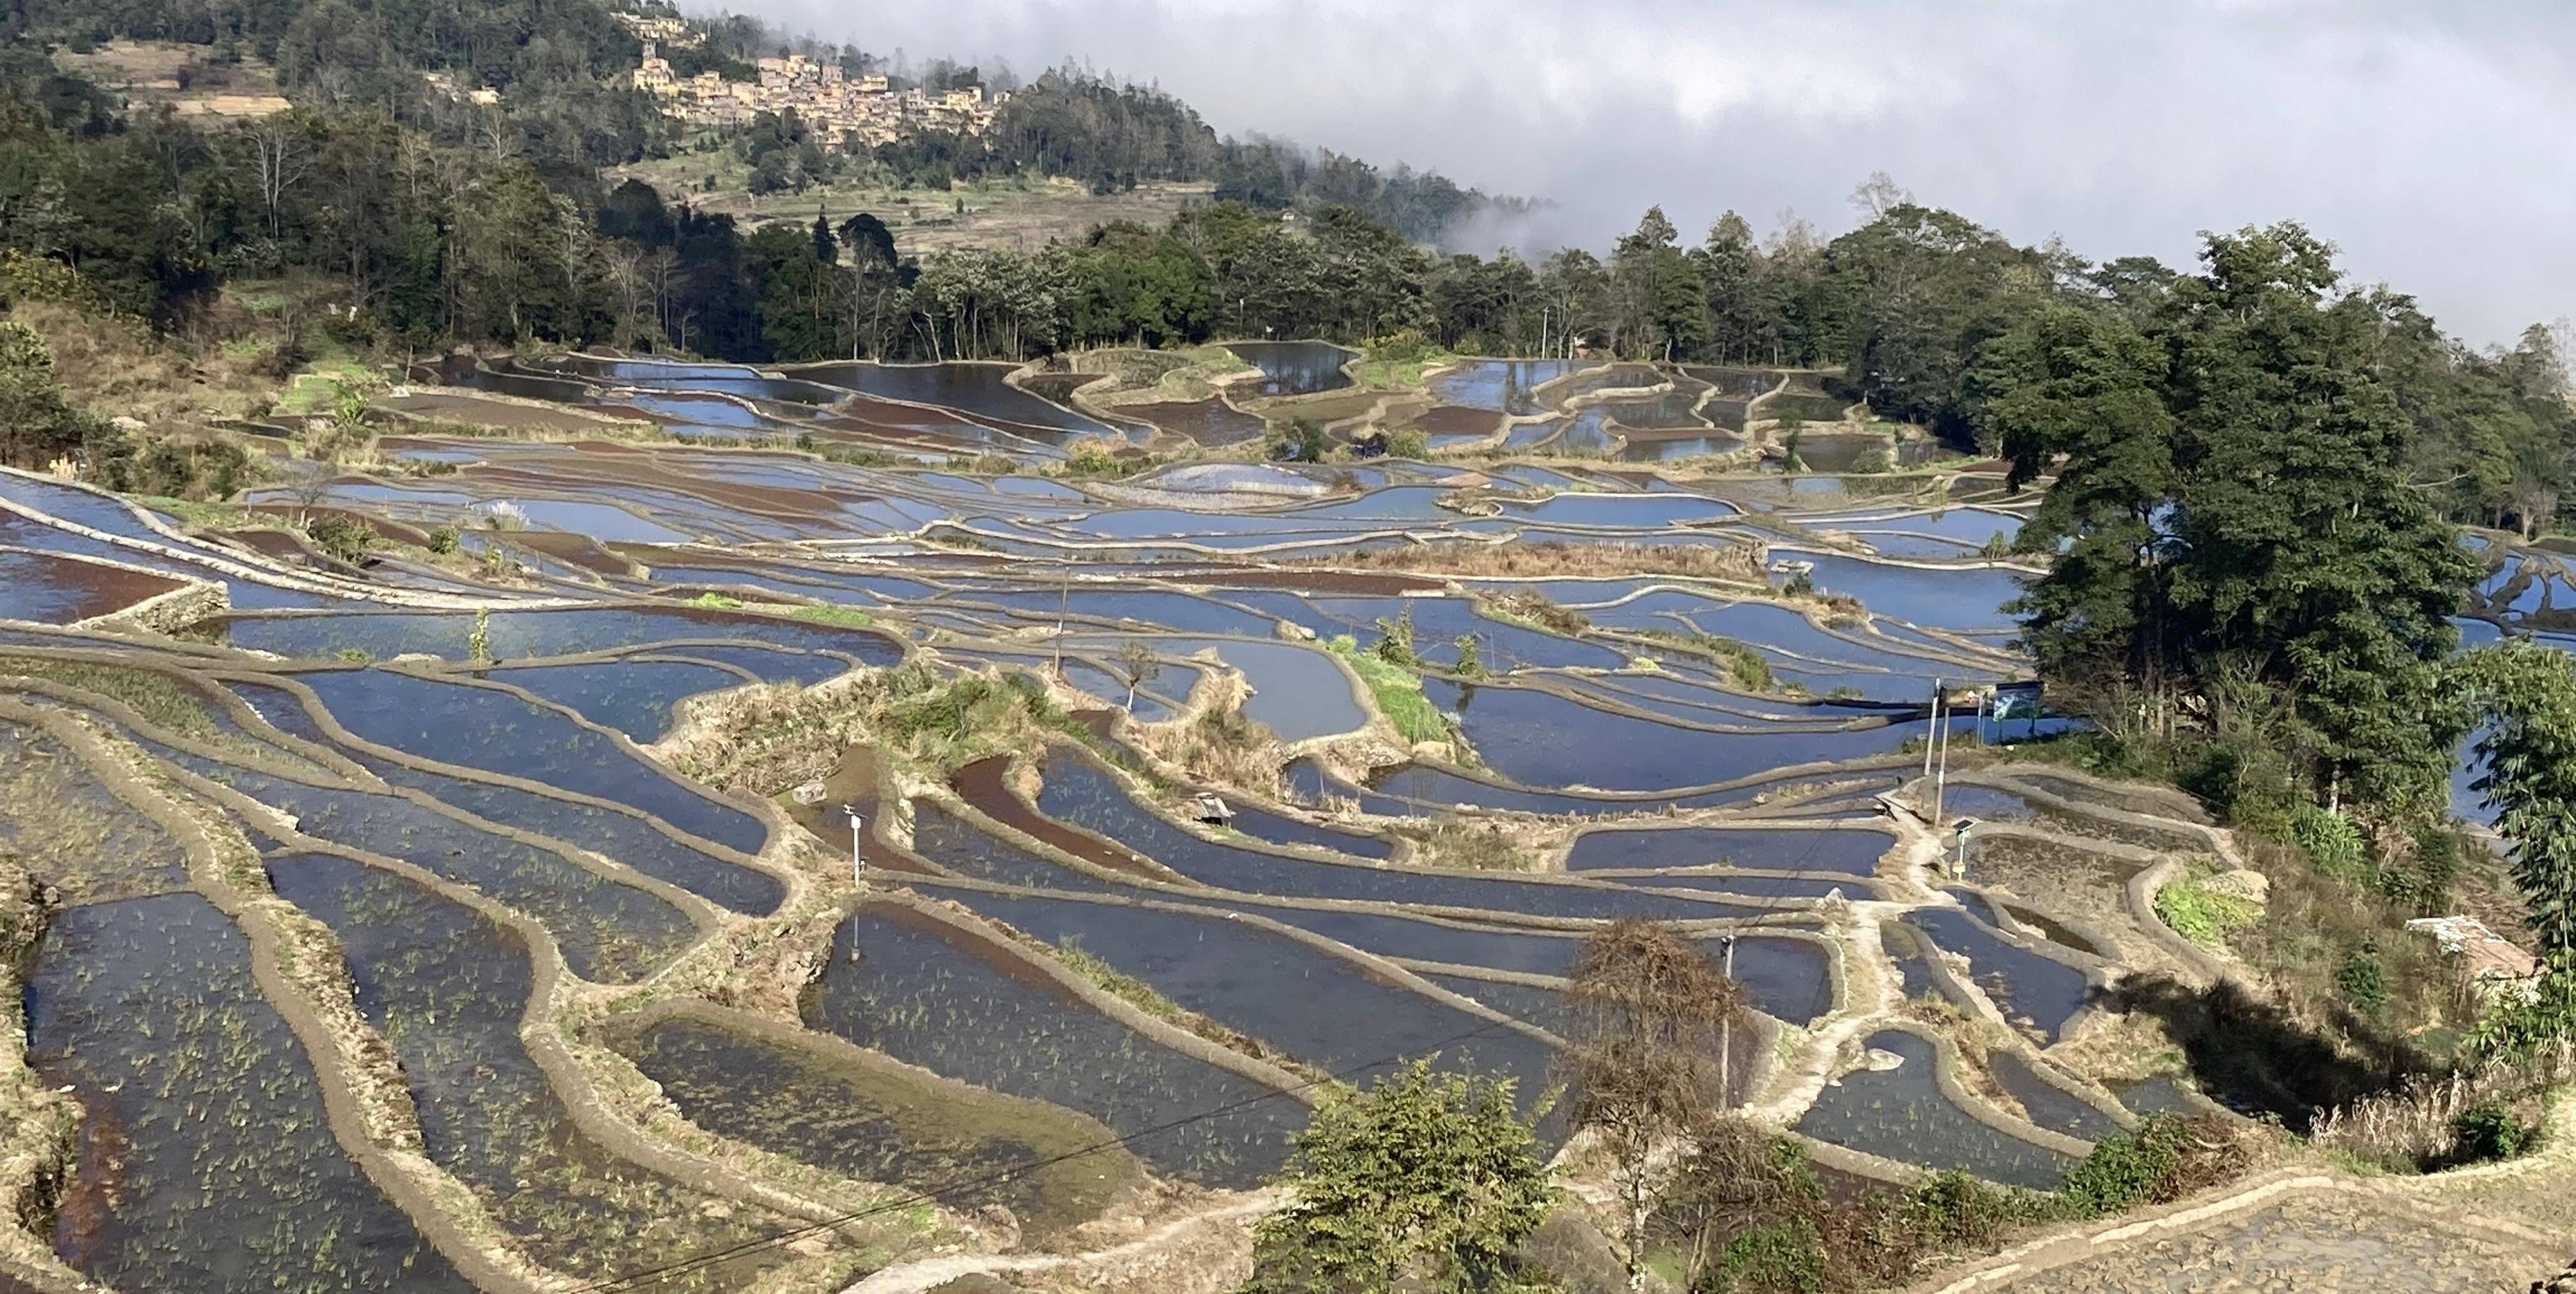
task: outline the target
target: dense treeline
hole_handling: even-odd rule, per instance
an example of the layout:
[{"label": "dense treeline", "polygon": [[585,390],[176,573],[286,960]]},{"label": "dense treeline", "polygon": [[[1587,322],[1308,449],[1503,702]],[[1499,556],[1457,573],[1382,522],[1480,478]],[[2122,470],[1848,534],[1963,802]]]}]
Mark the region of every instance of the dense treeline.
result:
[{"label": "dense treeline", "polygon": [[[302,107],[331,112],[376,112],[447,144],[505,150],[530,158],[560,183],[596,166],[635,160],[658,148],[666,128],[650,102],[616,80],[639,57],[640,46],[597,0],[220,0],[182,5],[166,0],[17,0],[0,18],[0,35],[89,42],[119,37],[207,46],[208,62],[219,65],[251,56],[273,65],[283,91]],[[504,93],[507,111],[474,104],[459,92],[479,86]],[[443,75],[444,87],[423,78],[424,71]]]},{"label": "dense treeline", "polygon": [[1487,209],[1517,210],[1526,205],[1515,199],[1496,199],[1436,175],[1400,167],[1390,174],[1358,159],[1265,138],[1222,139],[1184,102],[1150,87],[1116,83],[1068,68],[1049,71],[1018,91],[997,111],[991,130],[980,138],[931,133],[875,148],[870,158],[907,183],[943,189],[958,181],[1032,172],[1081,179],[1099,193],[1123,191],[1151,181],[1212,181],[1216,199],[1271,211],[1352,208],[1418,242],[1435,243]]},{"label": "dense treeline", "polygon": [[[557,186],[579,182],[583,171],[636,160],[669,147],[671,130],[648,98],[623,84],[642,48],[599,0],[217,0],[203,5],[160,0],[17,0],[0,14],[0,34],[94,42],[120,37],[204,45],[215,64],[250,56],[273,64],[283,89],[301,106],[332,111],[374,110],[449,144],[480,143],[530,157]],[[1327,153],[1308,156],[1275,141],[1223,141],[1185,104],[1158,89],[1109,80],[1069,67],[1048,71],[1028,85],[943,61],[895,79],[896,86],[1012,88],[1015,92],[983,137],[926,133],[854,155],[776,166],[758,177],[763,191],[825,181],[853,165],[875,167],[899,183],[944,189],[957,182],[1029,174],[1077,178],[1106,193],[1153,181],[1210,181],[1247,204],[1275,208],[1352,205],[1426,242],[1490,203],[1484,195],[1406,168],[1385,176],[1364,162]],[[853,75],[889,69],[883,60],[856,49],[789,38],[738,14],[711,21],[703,47],[666,49],[681,76],[708,69],[738,80],[754,76],[749,59],[794,49],[837,62]],[[458,91],[480,87],[500,91],[506,111],[475,105]],[[423,71],[447,77],[444,87],[426,81]]]}]

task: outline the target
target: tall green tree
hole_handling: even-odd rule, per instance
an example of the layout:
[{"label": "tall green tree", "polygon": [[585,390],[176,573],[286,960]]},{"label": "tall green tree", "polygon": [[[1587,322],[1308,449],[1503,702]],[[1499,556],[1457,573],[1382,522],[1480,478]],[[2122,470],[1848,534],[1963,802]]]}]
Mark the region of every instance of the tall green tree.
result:
[{"label": "tall green tree", "polygon": [[2216,672],[2274,691],[2287,717],[2287,739],[2319,798],[2401,817],[2435,813],[2463,715],[2441,683],[2441,664],[2457,641],[2451,624],[2478,570],[2451,525],[2408,474],[2416,429],[2388,384],[2389,300],[2376,294],[2340,292],[2329,249],[2295,224],[2209,237],[2201,274],[2174,281],[2141,330],[2118,304],[2045,309],[1983,346],[1961,389],[1978,435],[2005,446],[2018,484],[2052,469],[2060,479],[2024,537],[2029,548],[2069,547],[2019,604],[2031,645],[2051,674],[2086,685],[2125,684],[2198,705],[2206,718]]},{"label": "tall green tree", "polygon": [[100,421],[73,403],[60,386],[53,353],[35,330],[19,322],[0,321],[0,464],[39,470],[54,458],[73,454],[105,430]]},{"label": "tall green tree", "polygon": [[2576,666],[2565,653],[2524,640],[2481,649],[2462,656],[2457,676],[2487,722],[2475,750],[2485,770],[2472,786],[2498,814],[2495,827],[2511,846],[2514,878],[2528,905],[2528,924],[2547,955],[2576,954]]},{"label": "tall green tree", "polygon": [[2046,676],[2095,682],[2121,679],[2165,700],[2177,631],[2170,609],[2174,540],[2169,527],[2175,498],[2174,421],[2163,403],[2164,354],[2117,314],[2059,304],[2030,317],[1983,349],[1964,386],[1984,435],[1998,442],[2012,464],[2009,482],[2015,489],[2053,471],[2056,478],[2016,540],[2022,552],[2058,554],[2046,574],[2029,583],[2017,605],[2026,641]]},{"label": "tall green tree", "polygon": [[1653,360],[1684,360],[1700,358],[1711,336],[1705,289],[1698,265],[1678,248],[1676,230],[1660,207],[1651,207],[1634,231],[1620,239],[1613,253],[1612,274],[1617,312],[1615,345],[1622,353]]},{"label": "tall green tree", "polygon": [[2205,273],[2176,288],[2168,401],[2176,422],[2175,461],[2184,485],[2175,532],[2183,551],[2172,590],[2202,654],[2239,653],[2287,691],[2297,735],[2330,804],[2348,795],[2404,812],[2435,809],[2463,721],[2440,685],[2440,664],[2458,639],[2447,618],[2462,607],[2477,570],[2454,530],[2405,475],[2411,427],[2374,367],[2372,347],[2386,318],[2368,297],[2332,294],[2339,278],[2327,246],[2294,223],[2209,238]]},{"label": "tall green tree", "polygon": [[1243,1294],[1393,1294],[1399,1290],[1454,1294],[1514,1288],[1511,1252],[1543,1219],[1557,1198],[1527,1122],[1515,1111],[1512,1081],[1435,1071],[1419,1060],[1362,1093],[1333,1091],[1300,1134],[1282,1180],[1292,1193],[1289,1205],[1261,1222],[1255,1231],[1254,1272]]}]

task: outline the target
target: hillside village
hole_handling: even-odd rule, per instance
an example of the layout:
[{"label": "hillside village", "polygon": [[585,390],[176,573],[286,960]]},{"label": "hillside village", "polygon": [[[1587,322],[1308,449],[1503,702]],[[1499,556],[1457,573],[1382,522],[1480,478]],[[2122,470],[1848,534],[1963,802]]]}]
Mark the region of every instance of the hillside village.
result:
[{"label": "hillside village", "polygon": [[619,20],[646,43],[631,84],[655,97],[666,116],[697,126],[732,127],[749,124],[757,114],[793,112],[828,144],[872,147],[927,130],[973,136],[987,130],[1008,92],[988,96],[980,85],[928,92],[917,86],[896,90],[883,73],[850,77],[839,63],[813,60],[800,53],[756,60],[756,81],[729,80],[713,69],[684,78],[660,52],[661,46],[691,47],[703,38],[682,19],[620,13]]}]

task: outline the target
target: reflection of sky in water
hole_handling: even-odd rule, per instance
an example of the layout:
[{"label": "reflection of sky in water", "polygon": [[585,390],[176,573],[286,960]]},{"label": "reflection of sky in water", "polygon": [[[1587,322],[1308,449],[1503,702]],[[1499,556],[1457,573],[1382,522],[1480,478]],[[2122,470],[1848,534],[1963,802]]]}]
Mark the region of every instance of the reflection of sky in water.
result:
[{"label": "reflection of sky in water", "polygon": [[1354,380],[1341,368],[1358,353],[1318,341],[1230,342],[1228,350],[1260,370],[1262,377],[1250,386],[1255,394],[1264,397],[1315,393],[1351,387]]},{"label": "reflection of sky in water", "polygon": [[1530,389],[1591,365],[1590,361],[1560,360],[1478,360],[1431,380],[1428,385],[1433,402],[1493,412],[1525,414],[1537,412],[1537,404]]}]

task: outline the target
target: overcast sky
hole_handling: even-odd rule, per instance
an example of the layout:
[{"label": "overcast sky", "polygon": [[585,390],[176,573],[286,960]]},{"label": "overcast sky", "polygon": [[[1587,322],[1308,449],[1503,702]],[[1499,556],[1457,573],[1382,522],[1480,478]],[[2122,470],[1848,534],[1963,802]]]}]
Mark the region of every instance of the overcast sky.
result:
[{"label": "overcast sky", "polygon": [[2188,264],[2199,231],[2298,218],[2340,247],[2348,274],[2415,293],[2450,330],[2483,345],[2576,309],[2576,6],[2557,0],[1814,0],[1741,4],[1725,0],[973,0],[858,5],[846,0],[734,0],[778,25],[879,53],[1003,60],[1025,77],[1066,59],[1176,92],[1222,133],[1268,132],[1369,159],[1440,170],[1463,184],[1554,201],[1550,226],[1521,236],[1600,248],[1658,202],[1692,240],[1730,206],[1766,232],[1789,209],[1835,234],[1853,224],[1850,190],[1883,169],[1923,201],[1955,209],[2024,243],[2058,235],[2088,257],[2141,253]]}]

